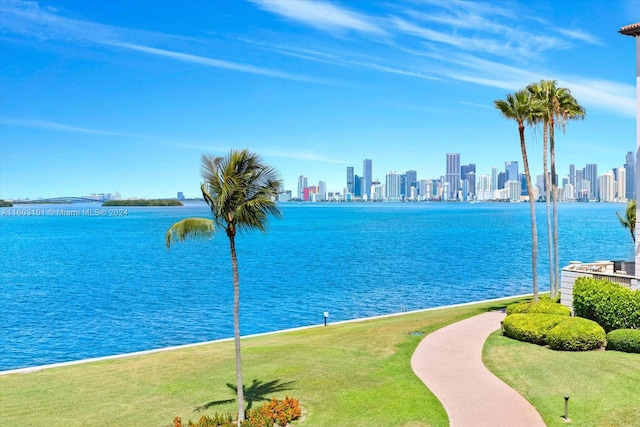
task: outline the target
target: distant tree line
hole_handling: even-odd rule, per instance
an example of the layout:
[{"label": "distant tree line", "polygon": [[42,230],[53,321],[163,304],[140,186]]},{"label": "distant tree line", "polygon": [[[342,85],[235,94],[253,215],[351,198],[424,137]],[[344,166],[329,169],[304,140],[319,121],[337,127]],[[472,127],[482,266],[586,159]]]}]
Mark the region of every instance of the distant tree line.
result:
[{"label": "distant tree line", "polygon": [[134,206],[183,206],[182,202],[176,199],[137,199],[133,200],[109,200],[103,203],[102,206],[125,206],[129,207]]}]

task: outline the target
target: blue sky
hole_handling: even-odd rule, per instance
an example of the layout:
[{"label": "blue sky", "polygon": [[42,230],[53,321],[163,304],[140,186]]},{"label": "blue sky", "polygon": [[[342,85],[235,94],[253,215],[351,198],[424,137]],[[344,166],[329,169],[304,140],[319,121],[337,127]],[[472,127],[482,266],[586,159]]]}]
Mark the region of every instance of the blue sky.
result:
[{"label": "blue sky", "polygon": [[[330,191],[344,191],[347,165],[361,175],[363,158],[373,159],[373,176],[382,180],[389,171],[418,170],[418,179],[439,177],[445,173],[446,152],[461,153],[461,164],[476,163],[478,174],[488,174],[494,165],[502,169],[507,159],[522,162],[516,125],[500,117],[492,102],[539,79],[554,79],[569,89],[588,112],[584,121],[570,122],[565,135],[558,137],[557,159],[560,175],[568,174],[568,164],[598,163],[600,173],[623,164],[627,151],[635,151],[635,52],[633,39],[618,34],[619,28],[637,21],[637,1],[553,1],[467,2],[419,0],[395,1],[165,1],[91,1],[0,1],[0,198],[35,198],[119,191],[123,197],[173,197],[180,190],[188,197],[199,197],[201,153],[223,155],[233,148],[250,148],[279,170],[287,189],[295,191],[299,174],[307,175],[310,185],[325,180]],[[542,173],[542,135],[532,130],[526,132],[533,175]]]}]

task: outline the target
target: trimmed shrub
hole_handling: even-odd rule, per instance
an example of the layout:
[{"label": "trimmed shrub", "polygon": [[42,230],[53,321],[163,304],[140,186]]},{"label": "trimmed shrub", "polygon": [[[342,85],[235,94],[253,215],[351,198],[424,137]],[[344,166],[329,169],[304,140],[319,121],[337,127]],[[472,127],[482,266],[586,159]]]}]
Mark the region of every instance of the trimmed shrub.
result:
[{"label": "trimmed shrub", "polygon": [[571,316],[571,310],[567,307],[555,302],[548,298],[542,298],[536,303],[532,301],[516,303],[508,305],[506,311],[507,315],[519,313],[541,313],[562,315],[567,316]]},{"label": "trimmed shrub", "polygon": [[598,349],[604,347],[606,343],[606,334],[603,328],[598,324],[591,320],[578,317],[570,317],[566,318],[549,331],[547,335],[547,342],[550,348],[555,350],[574,351],[585,351]]},{"label": "trimmed shrub", "polygon": [[576,279],[573,291],[573,305],[576,316],[593,320],[602,326],[606,332],[618,329],[640,329],[640,291],[633,291],[621,285],[604,280],[600,280],[586,277]]},{"label": "trimmed shrub", "polygon": [[607,335],[607,343],[606,350],[613,350],[630,353],[640,353],[640,329],[619,329],[611,331]]},{"label": "trimmed shrub", "polygon": [[548,332],[559,323],[567,318],[567,316],[551,314],[537,313],[516,313],[506,317],[503,323],[504,335],[517,340],[541,345],[545,345]]}]

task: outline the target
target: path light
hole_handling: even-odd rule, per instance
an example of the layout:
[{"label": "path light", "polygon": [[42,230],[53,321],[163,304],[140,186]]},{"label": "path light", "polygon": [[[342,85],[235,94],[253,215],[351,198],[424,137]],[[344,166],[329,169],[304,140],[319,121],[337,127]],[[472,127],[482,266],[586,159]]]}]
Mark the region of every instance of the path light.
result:
[{"label": "path light", "polygon": [[501,335],[504,335],[504,321],[500,321],[501,329]]},{"label": "path light", "polygon": [[569,396],[567,395],[564,396],[565,406],[564,419],[565,421],[569,421],[568,408],[569,404],[568,406]]},{"label": "path light", "polygon": [[329,317],[329,313],[330,312],[326,311],[323,313],[324,319],[324,326],[327,326],[327,318]]}]

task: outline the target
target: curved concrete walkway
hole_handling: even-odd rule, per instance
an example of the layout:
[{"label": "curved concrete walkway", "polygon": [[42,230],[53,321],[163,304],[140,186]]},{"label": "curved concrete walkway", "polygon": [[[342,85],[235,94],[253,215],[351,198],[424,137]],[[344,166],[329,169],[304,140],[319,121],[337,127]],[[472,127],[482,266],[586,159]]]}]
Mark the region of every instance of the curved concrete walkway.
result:
[{"label": "curved concrete walkway", "polygon": [[483,345],[489,335],[500,327],[500,321],[504,319],[505,313],[495,311],[486,313],[449,325],[430,334],[420,343],[412,357],[411,364],[415,373],[440,400],[448,415],[451,427],[498,427],[503,426],[544,427],[545,423],[535,408],[519,394],[487,370],[481,359]]}]

